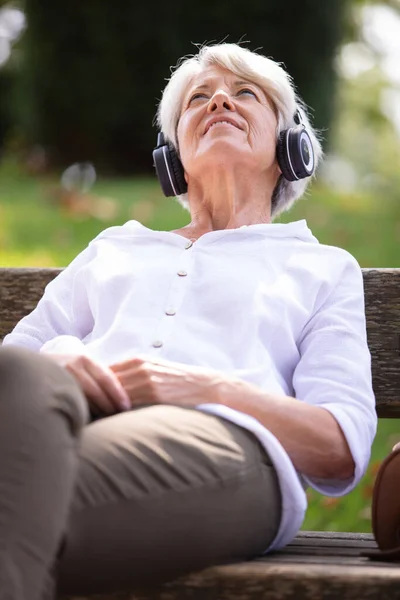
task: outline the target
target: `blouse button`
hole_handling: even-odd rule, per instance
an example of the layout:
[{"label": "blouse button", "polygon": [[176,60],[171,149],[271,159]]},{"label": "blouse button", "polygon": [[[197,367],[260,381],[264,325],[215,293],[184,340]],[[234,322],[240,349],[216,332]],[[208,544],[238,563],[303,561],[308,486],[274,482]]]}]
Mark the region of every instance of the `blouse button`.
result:
[{"label": "blouse button", "polygon": [[185,249],[188,249],[193,246],[193,242],[189,240],[190,241],[187,241],[185,245]]},{"label": "blouse button", "polygon": [[155,340],[156,341],[153,341],[152,345],[154,346],[152,347],[158,348],[163,346],[163,342],[160,340]]},{"label": "blouse button", "polygon": [[172,316],[176,315],[176,310],[172,309],[174,308],[170,308],[165,311],[166,316],[167,315]]},{"label": "blouse button", "polygon": [[182,277],[187,276],[187,272],[185,270],[181,270],[177,272],[178,276]]}]

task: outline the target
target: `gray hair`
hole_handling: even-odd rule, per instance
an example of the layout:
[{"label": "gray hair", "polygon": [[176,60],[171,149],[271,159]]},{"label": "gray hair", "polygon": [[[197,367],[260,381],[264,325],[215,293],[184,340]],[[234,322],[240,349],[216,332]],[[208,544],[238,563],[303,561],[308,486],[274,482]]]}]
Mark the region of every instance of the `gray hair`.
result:
[{"label": "gray hair", "polygon": [[[297,125],[294,119],[296,112],[299,111],[312,141],[315,155],[316,168],[323,154],[317,133],[311,126],[305,106],[297,94],[290,76],[280,64],[264,56],[236,44],[224,43],[210,46],[202,46],[197,54],[182,58],[172,71],[172,75],[165,88],[157,112],[157,124],[169,143],[178,149],[177,128],[185,93],[192,78],[206,67],[213,65],[226,69],[239,77],[252,82],[259,86],[273,102],[277,112],[277,120],[276,141],[281,131]],[[271,220],[290,208],[304,193],[310,181],[311,177],[291,182],[280,176],[272,196],[271,207]],[[184,208],[189,209],[187,194],[182,194],[176,198]]]}]

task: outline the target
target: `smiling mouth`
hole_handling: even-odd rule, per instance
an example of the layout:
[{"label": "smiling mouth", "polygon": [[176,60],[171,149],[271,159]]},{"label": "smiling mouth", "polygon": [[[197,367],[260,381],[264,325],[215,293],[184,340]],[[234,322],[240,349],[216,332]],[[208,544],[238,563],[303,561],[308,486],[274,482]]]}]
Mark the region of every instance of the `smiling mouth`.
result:
[{"label": "smiling mouth", "polygon": [[225,126],[227,125],[237,129],[241,129],[239,127],[230,122],[225,120],[220,120],[222,121],[217,121],[213,123],[207,128],[206,133],[212,129],[213,128],[219,126]]}]

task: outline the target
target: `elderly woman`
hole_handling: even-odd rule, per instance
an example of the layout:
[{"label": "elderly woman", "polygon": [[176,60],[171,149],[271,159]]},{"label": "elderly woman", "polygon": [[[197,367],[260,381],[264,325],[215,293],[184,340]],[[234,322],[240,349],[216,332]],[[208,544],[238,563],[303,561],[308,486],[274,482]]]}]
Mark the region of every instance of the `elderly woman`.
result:
[{"label": "elderly woman", "polygon": [[366,338],[362,273],[355,259],[343,249],[319,244],[303,220],[286,224],[271,223],[303,194],[321,154],[320,145],[287,73],[274,61],[231,43],[200,48],[198,54],[179,63],[164,91],[158,114],[161,133],[154,158],[164,193],[177,196],[190,212],[190,224],[174,231],[154,231],[135,221],[103,231],[47,288],[39,304],[3,341],[9,346],[0,351],[1,396],[0,475],[0,597],[40,600],[56,581],[59,591],[78,594],[136,587],[163,581],[211,565],[247,559],[289,544],[301,526],[306,508],[307,486],[334,497],[348,493],[366,470],[376,426],[369,353]]}]

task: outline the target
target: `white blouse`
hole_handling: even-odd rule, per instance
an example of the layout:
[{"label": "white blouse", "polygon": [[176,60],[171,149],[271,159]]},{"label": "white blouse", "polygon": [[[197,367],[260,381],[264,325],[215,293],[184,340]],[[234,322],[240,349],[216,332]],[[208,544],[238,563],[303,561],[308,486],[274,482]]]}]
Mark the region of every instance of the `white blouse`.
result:
[{"label": "white blouse", "polygon": [[48,286],[36,309],[19,323],[3,343],[23,346],[38,352],[85,353],[105,366],[140,354],[214,369],[247,381],[270,393],[295,397],[300,401],[323,407],[331,412],[344,432],[356,465],[354,477],[346,481],[309,479],[296,471],[288,455],[276,437],[253,417],[221,405],[204,403],[198,409],[222,416],[254,433],[266,449],[277,471],[282,495],[282,517],[276,538],[267,550],[277,549],[289,543],[301,527],[307,504],[304,489],[309,485],[330,496],[344,495],[356,485],[366,470],[377,423],[371,377],[371,356],[367,345],[362,272],[355,258],[344,249],[320,244],[308,228],[305,219],[287,224],[259,224],[206,233],[193,243],[178,234],[151,230],[134,220],[105,230]]}]

